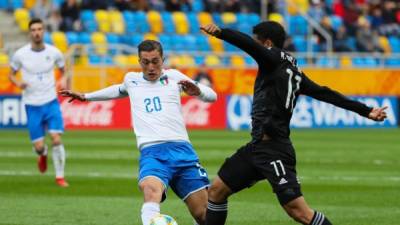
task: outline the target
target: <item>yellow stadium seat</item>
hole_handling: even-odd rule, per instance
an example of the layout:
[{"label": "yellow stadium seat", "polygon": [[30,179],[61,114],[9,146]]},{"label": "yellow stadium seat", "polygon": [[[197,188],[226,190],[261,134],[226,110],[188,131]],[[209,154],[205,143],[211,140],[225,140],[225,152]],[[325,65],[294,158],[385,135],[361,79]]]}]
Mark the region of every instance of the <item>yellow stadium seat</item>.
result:
[{"label": "yellow stadium seat", "polygon": [[24,3],[25,8],[30,9],[35,5],[36,1],[37,0],[25,0]]},{"label": "yellow stadium seat", "polygon": [[283,25],[284,23],[284,19],[282,15],[278,13],[272,13],[268,16],[268,20],[270,21],[274,21],[279,23]]},{"label": "yellow stadium seat", "polygon": [[114,63],[120,66],[125,66],[129,65],[128,57],[124,55],[118,55],[113,58]]},{"label": "yellow stadium seat", "polygon": [[221,61],[219,57],[215,55],[207,55],[205,59],[205,65],[208,66],[219,66],[221,63]]},{"label": "yellow stadium seat", "polygon": [[108,11],[104,10],[98,10],[96,11],[95,12],[95,18],[98,25],[99,31],[104,32],[109,32],[111,31],[110,18]]},{"label": "yellow stadium seat", "polygon": [[107,52],[107,42],[106,37],[103,33],[99,32],[94,32],[93,34],[92,32],[91,39],[92,43],[95,45],[95,50],[97,54],[101,55],[105,55]]},{"label": "yellow stadium seat", "polygon": [[7,65],[9,62],[9,58],[7,54],[1,53],[0,54],[0,65]]},{"label": "yellow stadium seat", "polygon": [[23,8],[19,8],[14,11],[14,17],[17,22],[17,23],[23,20],[29,20],[30,18],[29,11],[27,9]]},{"label": "yellow stadium seat", "polygon": [[209,39],[209,43],[211,47],[212,51],[217,52],[223,52],[224,50],[223,46],[223,42],[220,39],[210,36],[207,38]]},{"label": "yellow stadium seat", "polygon": [[150,24],[150,29],[152,33],[158,34],[162,32],[163,30],[163,25],[162,21],[161,14],[157,11],[152,10],[147,13],[147,19],[149,26]]},{"label": "yellow stadium seat", "polygon": [[68,48],[68,44],[66,36],[63,32],[53,32],[51,35],[52,40],[55,47],[56,47],[62,52],[66,52]]},{"label": "yellow stadium seat", "polygon": [[23,20],[19,22],[18,21],[18,25],[21,31],[27,32],[29,29],[29,20]]},{"label": "yellow stadium seat", "polygon": [[182,55],[180,56],[181,58],[181,62],[180,66],[194,66],[196,65],[195,61],[193,57],[189,55]]},{"label": "yellow stadium seat", "polygon": [[189,26],[188,21],[186,15],[182,12],[173,12],[172,15],[173,20],[175,25],[176,31],[176,33],[181,34],[187,34],[189,31]]},{"label": "yellow stadium seat", "polygon": [[340,63],[341,67],[352,67],[352,61],[350,57],[348,56],[344,56],[340,58]]},{"label": "yellow stadium seat", "polygon": [[[298,13],[303,12],[305,12],[304,13],[308,11],[309,5],[309,0],[290,0],[288,1],[292,4],[287,4],[288,6],[287,10],[290,15],[300,14]],[[300,12],[298,10],[299,8]]]},{"label": "yellow stadium seat", "polygon": [[125,32],[125,26],[123,18],[121,12],[117,11],[114,10],[109,13],[109,18],[111,26],[111,31],[117,34],[124,34]]},{"label": "yellow stadium seat", "polygon": [[214,23],[212,17],[210,13],[206,12],[202,12],[198,13],[198,19],[201,26],[209,24]]},{"label": "yellow stadium seat", "polygon": [[146,34],[145,34],[143,38],[145,39],[143,40],[154,40],[158,41],[158,36],[152,33],[148,33]]},{"label": "yellow stadium seat", "polygon": [[221,17],[222,21],[225,25],[233,24],[237,22],[237,18],[235,14],[231,12],[224,12],[226,13],[222,13]]},{"label": "yellow stadium seat", "polygon": [[380,36],[379,38],[379,42],[385,53],[389,53],[391,52],[391,48],[390,44],[388,40],[385,36]]},{"label": "yellow stadium seat", "polygon": [[178,55],[170,55],[168,58],[170,67],[174,67],[181,66],[182,64],[182,58]]},{"label": "yellow stadium seat", "polygon": [[239,55],[233,55],[232,57],[231,55],[230,62],[232,66],[240,67],[244,67],[245,65],[245,61],[243,57]]},{"label": "yellow stadium seat", "polygon": [[139,57],[135,54],[131,54],[133,55],[129,55],[127,59],[129,65],[133,66],[137,66],[141,65],[139,63]]}]

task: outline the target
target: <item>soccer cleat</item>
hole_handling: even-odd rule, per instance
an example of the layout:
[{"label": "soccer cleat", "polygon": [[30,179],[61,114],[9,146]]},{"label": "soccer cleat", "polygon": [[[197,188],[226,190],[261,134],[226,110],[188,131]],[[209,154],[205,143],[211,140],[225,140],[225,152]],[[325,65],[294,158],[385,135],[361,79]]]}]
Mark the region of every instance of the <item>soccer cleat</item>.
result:
[{"label": "soccer cleat", "polygon": [[56,184],[61,187],[68,187],[69,185],[65,180],[64,178],[56,178]]},{"label": "soccer cleat", "polygon": [[47,155],[40,155],[38,158],[38,168],[41,173],[45,173],[47,169]]}]

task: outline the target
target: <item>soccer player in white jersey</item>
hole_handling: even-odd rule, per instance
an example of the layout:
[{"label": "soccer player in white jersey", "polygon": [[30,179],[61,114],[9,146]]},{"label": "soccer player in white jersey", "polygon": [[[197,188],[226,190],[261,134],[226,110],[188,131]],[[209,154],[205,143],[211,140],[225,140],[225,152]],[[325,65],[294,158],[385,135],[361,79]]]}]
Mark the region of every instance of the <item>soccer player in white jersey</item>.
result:
[{"label": "soccer player in white jersey", "polygon": [[181,91],[207,102],[212,102],[216,100],[217,96],[213,90],[205,85],[197,84],[191,79],[177,70],[169,69],[163,70],[163,51],[160,43],[152,40],[145,40],[138,47],[139,61],[143,72],[130,72],[126,74],[123,83],[90,93],[85,94],[75,93],[68,90],[59,92],[64,96],[71,97],[70,101],[77,99],[81,101],[93,101],[106,100],[129,96],[130,100],[134,131],[136,135],[138,147],[141,152],[139,170],[139,186],[144,195],[144,203],[142,207],[141,214],[143,225],[149,225],[151,218],[160,213],[160,203],[164,200],[168,185],[185,202],[193,218],[200,224],[204,224],[207,201],[207,189],[209,182],[205,169],[200,165],[198,157],[190,143],[185,126],[181,108]]},{"label": "soccer player in white jersey", "polygon": [[[46,128],[50,135],[52,142],[52,155],[56,176],[56,184],[62,187],[66,187],[69,185],[64,178],[65,152],[61,139],[61,134],[64,130],[60,107],[57,97],[55,86],[54,66],[58,67],[62,75],[58,84],[61,88],[65,88],[66,84],[66,76],[64,76],[64,68],[65,62],[62,54],[56,47],[43,43],[44,29],[44,23],[39,19],[32,19],[29,24],[30,43],[17,50],[12,58],[10,65],[11,67],[9,78],[13,84],[22,89],[22,98],[27,114],[29,134],[35,151],[38,155],[38,167],[40,172],[43,173],[47,171],[47,147],[44,141]],[[22,73],[22,80],[16,79],[16,74],[20,69]]]}]

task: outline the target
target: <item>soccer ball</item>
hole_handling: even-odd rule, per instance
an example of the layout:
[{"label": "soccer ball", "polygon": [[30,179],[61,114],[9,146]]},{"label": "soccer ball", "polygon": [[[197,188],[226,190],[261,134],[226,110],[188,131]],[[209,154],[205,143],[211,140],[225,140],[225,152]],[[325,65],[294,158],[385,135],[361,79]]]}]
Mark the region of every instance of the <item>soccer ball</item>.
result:
[{"label": "soccer ball", "polygon": [[151,219],[150,224],[151,225],[178,225],[174,218],[173,218],[170,216],[162,214],[159,214]]}]

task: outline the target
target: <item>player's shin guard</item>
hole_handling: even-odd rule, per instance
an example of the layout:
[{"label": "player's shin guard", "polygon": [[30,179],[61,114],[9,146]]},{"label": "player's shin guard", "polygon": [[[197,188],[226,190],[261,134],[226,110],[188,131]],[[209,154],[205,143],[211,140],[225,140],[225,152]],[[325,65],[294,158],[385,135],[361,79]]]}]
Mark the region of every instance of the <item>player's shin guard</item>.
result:
[{"label": "player's shin guard", "polygon": [[332,223],[327,219],[323,213],[315,211],[314,215],[309,225],[332,225]]},{"label": "player's shin guard", "polygon": [[142,205],[141,214],[142,221],[143,225],[149,225],[151,219],[160,213],[160,205],[159,203],[151,202],[147,202]]},{"label": "player's shin guard", "polygon": [[207,211],[206,216],[206,225],[224,225],[226,221],[228,210],[228,205],[227,201],[220,203],[215,203],[209,200],[208,203]]},{"label": "player's shin guard", "polygon": [[52,156],[55,169],[56,177],[57,178],[63,178],[64,176],[65,158],[65,150],[63,145],[61,144],[59,145],[57,145],[53,146],[53,152]]}]

